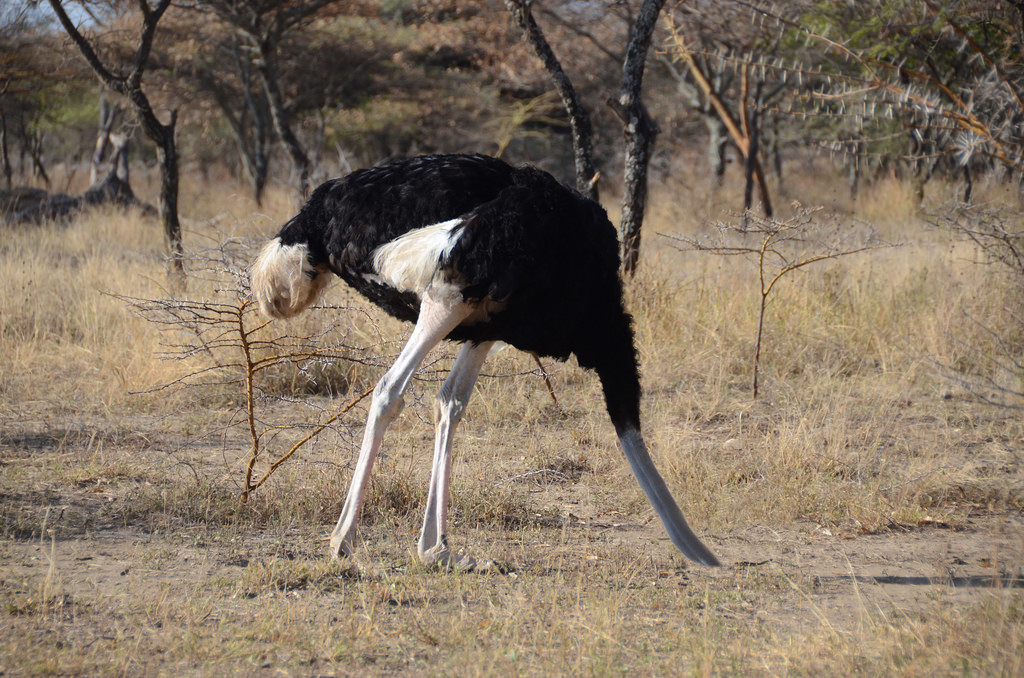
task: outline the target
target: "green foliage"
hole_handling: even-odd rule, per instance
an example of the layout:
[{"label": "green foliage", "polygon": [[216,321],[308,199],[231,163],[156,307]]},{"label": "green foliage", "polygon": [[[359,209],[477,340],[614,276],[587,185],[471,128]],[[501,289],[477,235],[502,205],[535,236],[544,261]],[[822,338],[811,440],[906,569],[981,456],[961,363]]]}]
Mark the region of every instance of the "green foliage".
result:
[{"label": "green foliage", "polygon": [[57,134],[65,134],[68,129],[79,130],[84,133],[93,131],[99,118],[100,105],[96,87],[91,83],[74,81],[56,83],[49,89],[40,91],[36,94],[38,106],[45,114],[41,121],[40,129]]},{"label": "green foliage", "polygon": [[[791,64],[808,78],[811,90],[801,94],[793,108],[813,118],[804,131],[813,138],[835,139],[830,147],[861,163],[894,164],[903,156],[923,179],[936,170],[959,172],[964,166],[987,167],[997,165],[1018,172],[1024,159],[1024,149],[1018,129],[1024,83],[1021,52],[1021,9],[1001,10],[992,3],[963,3],[871,0],[853,3],[830,0],[814,4],[794,22],[782,22],[787,31],[783,41]],[[807,109],[800,108],[800,99],[807,102]]]}]

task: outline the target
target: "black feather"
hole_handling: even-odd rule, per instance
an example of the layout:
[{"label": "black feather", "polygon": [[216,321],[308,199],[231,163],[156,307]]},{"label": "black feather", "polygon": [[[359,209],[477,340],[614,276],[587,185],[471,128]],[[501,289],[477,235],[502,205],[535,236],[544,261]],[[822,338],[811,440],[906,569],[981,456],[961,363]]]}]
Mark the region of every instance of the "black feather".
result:
[{"label": "black feather", "polygon": [[296,217],[279,234],[283,244],[307,243],[313,266],[327,265],[350,285],[396,318],[416,321],[419,301],[414,294],[402,293],[372,279],[372,252],[408,231],[461,217],[458,240],[440,267],[448,279],[459,286],[466,301],[494,301],[502,306],[486,320],[457,327],[448,337],[457,341],[504,341],[520,349],[564,360],[574,353],[582,366],[595,369],[601,378],[609,411],[617,429],[639,426],[639,382],[631,321],[623,306],[616,230],[600,205],[556,181],[551,175],[533,167],[514,168],[498,159],[477,155],[423,156],[357,172],[321,185]]}]

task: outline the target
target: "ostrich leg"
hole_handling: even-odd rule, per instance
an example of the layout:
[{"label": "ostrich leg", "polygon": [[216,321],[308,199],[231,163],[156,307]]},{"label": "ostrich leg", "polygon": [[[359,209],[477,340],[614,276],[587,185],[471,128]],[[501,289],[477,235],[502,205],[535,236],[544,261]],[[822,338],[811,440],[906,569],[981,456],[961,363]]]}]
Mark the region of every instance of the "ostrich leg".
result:
[{"label": "ostrich leg", "polygon": [[435,448],[424,523],[418,546],[419,557],[424,564],[455,568],[461,570],[487,570],[496,566],[492,560],[483,560],[453,553],[448,544],[446,530],[454,432],[466,408],[479,372],[494,342],[487,342],[477,345],[465,343],[435,402],[436,435]]},{"label": "ostrich leg", "polygon": [[429,351],[442,340],[474,310],[473,306],[462,301],[460,296],[443,295],[437,298],[429,291],[424,296],[415,328],[397,360],[380,380],[374,390],[372,401],[356,466],[347,497],[337,524],[331,535],[330,552],[333,557],[351,556],[354,548],[356,527],[365,496],[366,487],[387,426],[398,416],[404,406],[403,395],[413,374]]}]

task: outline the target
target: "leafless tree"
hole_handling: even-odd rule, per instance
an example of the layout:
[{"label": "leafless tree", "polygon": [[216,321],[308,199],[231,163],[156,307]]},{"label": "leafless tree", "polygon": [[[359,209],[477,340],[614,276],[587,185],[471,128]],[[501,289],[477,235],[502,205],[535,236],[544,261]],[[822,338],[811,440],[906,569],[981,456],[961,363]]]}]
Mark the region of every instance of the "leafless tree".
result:
[{"label": "leafless tree", "polygon": [[0,110],[0,161],[2,161],[6,187],[9,191],[12,187],[13,169],[10,161],[9,150],[7,120],[4,112]]},{"label": "leafless tree", "polygon": [[[647,193],[647,172],[651,153],[658,129],[643,103],[642,90],[648,52],[664,0],[643,0],[635,16],[627,9],[624,17],[629,28],[629,40],[622,63],[622,72],[618,94],[607,102],[623,124],[625,143],[624,186],[621,223],[623,238],[622,271],[631,276],[635,271],[639,255],[640,238]],[[572,125],[577,186],[580,191],[593,197],[597,196],[596,182],[598,175],[593,160],[592,134],[589,116],[569,78],[532,15],[529,0],[506,0],[506,4],[517,23],[523,30],[529,43],[554,82],[569,116]],[[598,44],[595,38],[576,26],[573,31]],[[571,25],[553,12],[547,13],[562,26]],[[606,55],[615,58],[615,54],[604,47],[600,50]]]},{"label": "leafless tree", "polygon": [[0,8],[0,155],[7,189],[12,188],[15,169],[11,156],[17,143],[21,141],[20,156],[31,155],[34,172],[48,183],[49,179],[38,155],[38,135],[33,132],[33,121],[38,119],[39,105],[36,101],[41,79],[50,69],[45,68],[50,65],[40,58],[45,52],[38,47],[39,29],[42,19],[30,4],[14,2]]},{"label": "leafless tree", "polygon": [[251,51],[244,46],[236,34],[211,40],[217,59],[197,60],[201,64],[194,64],[192,75],[197,88],[205,92],[213,101],[230,128],[242,166],[250,182],[257,205],[261,204],[268,177],[274,134],[274,126],[269,101],[256,73]]},{"label": "leafless tree", "polygon": [[622,271],[631,277],[635,272],[639,258],[640,241],[647,194],[647,172],[655,139],[660,130],[649,114],[642,100],[642,86],[647,57],[653,33],[665,0],[645,0],[631,26],[630,39],[624,62],[620,90],[617,98],[609,102],[623,123],[625,140],[624,187],[620,225],[622,236]]},{"label": "leafless tree", "polygon": [[118,74],[101,60],[90,41],[78,29],[69,17],[60,0],[48,0],[62,26],[105,86],[126,98],[130,103],[145,133],[156,145],[161,168],[160,213],[175,275],[183,274],[181,231],[178,213],[178,190],[179,174],[175,130],[177,111],[172,109],[167,124],[160,122],[142,86],[142,79],[149,61],[157,25],[170,5],[171,0],[160,0],[153,6],[146,0],[137,0],[137,7],[143,20],[135,52],[128,75]]},{"label": "leafless tree", "polygon": [[[185,253],[195,281],[207,291],[198,299],[117,297],[131,312],[161,328],[164,350],[158,357],[185,365],[174,380],[156,387],[154,391],[227,387],[240,395],[243,406],[232,417],[232,425],[245,429],[250,445],[241,498],[243,502],[270,478],[277,469],[311,441],[334,428],[344,436],[355,422],[338,421],[373,390],[368,388],[331,414],[321,403],[301,401],[314,417],[314,425],[276,422],[268,404],[297,401],[287,384],[297,377],[298,381],[335,395],[335,385],[329,376],[334,366],[355,363],[377,363],[362,350],[347,343],[355,309],[333,308],[328,321],[309,336],[293,333],[293,329],[272,325],[260,316],[250,298],[247,266],[253,255],[248,243],[215,231],[207,247]],[[348,388],[348,379],[341,378],[341,388]],[[263,463],[271,453],[276,457],[268,463]]]},{"label": "leafless tree", "polygon": [[298,191],[301,199],[308,197],[312,164],[305,147],[294,132],[290,112],[285,102],[280,79],[279,49],[284,38],[292,31],[307,23],[323,9],[337,0],[194,0],[194,9],[210,12],[235,29],[253,52],[252,64],[263,89],[275,131],[287,150],[298,178]]},{"label": "leafless tree", "polygon": [[[774,127],[768,111],[789,86],[789,71],[764,68],[779,58],[779,46],[783,30],[775,21],[764,21],[760,9],[768,8],[781,14],[801,11],[803,2],[788,2],[783,10],[777,7],[780,3],[764,1],[752,3],[739,1],[713,2],[703,1],[677,4],[668,15],[669,41],[663,61],[677,80],[683,100],[702,116],[709,130],[709,156],[716,187],[725,171],[724,156],[726,143],[731,141],[744,163],[744,213],[751,208],[753,188],[756,183],[764,215],[771,217],[773,210],[765,169],[766,131]],[[779,167],[777,137],[772,136],[775,164]]]},{"label": "leafless tree", "polygon": [[577,190],[595,200],[600,196],[597,184],[599,176],[593,160],[593,133],[589,114],[580,99],[570,77],[566,74],[561,64],[532,15],[532,0],[506,0],[506,4],[515,21],[519,25],[532,49],[541,61],[552,80],[568,115],[572,133],[576,182]]},{"label": "leafless tree", "polygon": [[760,362],[763,342],[765,316],[770,296],[780,281],[789,274],[813,264],[875,249],[896,246],[892,243],[880,241],[872,231],[865,233],[835,224],[822,224],[814,217],[822,208],[811,209],[797,206],[796,213],[786,221],[747,213],[739,222],[714,224],[718,234],[706,239],[677,236],[666,236],[681,250],[691,249],[721,256],[736,256],[750,260],[757,266],[759,286],[759,305],[752,363],[752,393],[755,400],[759,394]]}]

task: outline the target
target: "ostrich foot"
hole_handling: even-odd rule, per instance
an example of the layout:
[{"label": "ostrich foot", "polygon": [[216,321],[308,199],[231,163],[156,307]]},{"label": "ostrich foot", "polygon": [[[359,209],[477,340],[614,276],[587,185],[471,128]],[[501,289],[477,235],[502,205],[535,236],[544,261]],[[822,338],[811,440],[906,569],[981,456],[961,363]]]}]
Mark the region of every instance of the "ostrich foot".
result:
[{"label": "ostrich foot", "polygon": [[509,572],[509,568],[493,560],[473,557],[452,552],[445,542],[435,546],[425,551],[421,551],[419,555],[421,562],[428,567],[433,567],[460,572],[494,572],[505,574]]}]

